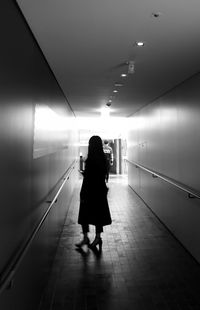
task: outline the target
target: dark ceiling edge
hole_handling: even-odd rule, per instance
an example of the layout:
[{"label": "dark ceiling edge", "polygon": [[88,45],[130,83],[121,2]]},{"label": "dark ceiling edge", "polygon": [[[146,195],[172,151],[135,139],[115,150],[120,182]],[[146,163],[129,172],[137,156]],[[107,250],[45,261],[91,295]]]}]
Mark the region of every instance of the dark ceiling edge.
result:
[{"label": "dark ceiling edge", "polygon": [[200,71],[197,71],[197,72],[193,74],[187,78],[177,84],[173,87],[169,89],[160,95],[156,97],[148,103],[147,103],[133,113],[127,116],[127,118],[133,117],[133,116],[144,108],[156,101],[160,98],[164,96],[180,86],[181,85],[185,83],[187,81],[191,79],[197,75],[200,74]]},{"label": "dark ceiling edge", "polygon": [[16,0],[14,0],[14,4],[16,5],[18,11],[26,25],[30,33],[40,52],[44,60],[48,67],[56,82],[66,101],[74,116],[76,119],[76,116],[70,104],[68,99],[63,91],[63,90],[58,81],[54,73],[45,56],[39,44],[30,27],[20,7]]}]

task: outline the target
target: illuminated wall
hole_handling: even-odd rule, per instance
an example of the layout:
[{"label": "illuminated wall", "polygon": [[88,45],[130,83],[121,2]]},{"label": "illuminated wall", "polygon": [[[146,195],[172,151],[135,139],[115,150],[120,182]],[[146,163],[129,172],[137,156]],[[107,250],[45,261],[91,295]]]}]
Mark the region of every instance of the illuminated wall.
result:
[{"label": "illuminated wall", "polygon": [[[1,143],[0,162],[1,167],[0,180],[1,201],[0,212],[0,271],[1,275],[10,260],[31,233],[40,220],[58,189],[65,173],[77,156],[77,133],[74,123],[74,115],[55,78],[15,2],[11,0],[1,0],[0,7],[1,39],[0,60],[1,64],[0,77],[1,84],[0,99],[0,139]],[[73,192],[77,177],[75,171],[70,177],[46,221],[23,260],[15,276],[12,289],[4,291],[0,298],[0,309],[15,309],[26,310],[37,309],[41,293],[46,283],[48,272],[52,262]]]},{"label": "illuminated wall", "polygon": [[[128,153],[129,159],[167,176],[197,191],[200,191],[200,167],[199,163],[200,153],[200,107],[199,103],[200,99],[200,75],[197,74],[164,95],[157,100],[143,108],[130,119],[130,130],[128,142]],[[200,203],[198,199],[189,199],[187,194],[162,181],[157,178],[152,178],[152,175],[142,171],[129,164],[129,184],[145,201],[149,206],[167,226],[172,232],[192,254],[200,262],[200,228],[199,224],[200,216]]]}]

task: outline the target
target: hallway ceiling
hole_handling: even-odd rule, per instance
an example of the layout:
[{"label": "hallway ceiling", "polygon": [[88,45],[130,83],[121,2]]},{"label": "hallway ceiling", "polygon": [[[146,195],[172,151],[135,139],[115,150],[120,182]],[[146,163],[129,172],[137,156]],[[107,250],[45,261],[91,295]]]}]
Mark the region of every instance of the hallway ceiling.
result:
[{"label": "hallway ceiling", "polygon": [[[76,116],[96,116],[99,109],[107,103],[110,97],[114,95],[113,90],[117,88],[118,92],[112,99],[112,116],[129,116],[184,80],[199,71],[200,65],[200,0],[192,0],[95,0],[16,0],[20,7],[29,25]],[[133,60],[135,72],[124,78],[120,77],[122,73],[128,73],[128,64]],[[135,41],[142,41],[146,44],[142,47],[136,46]],[[124,84],[115,88],[115,82]],[[160,13],[155,18],[154,13]]]}]

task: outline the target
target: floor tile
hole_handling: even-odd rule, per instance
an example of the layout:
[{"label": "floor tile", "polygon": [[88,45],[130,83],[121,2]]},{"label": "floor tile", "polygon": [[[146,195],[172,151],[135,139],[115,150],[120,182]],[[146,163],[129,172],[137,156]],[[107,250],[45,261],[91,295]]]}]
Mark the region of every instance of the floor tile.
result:
[{"label": "floor tile", "polygon": [[[113,221],[112,225],[105,227],[103,235],[103,248],[102,253],[91,251],[86,247],[78,252],[74,245],[80,238],[80,228],[77,222],[79,200],[80,182],[75,191],[63,231],[49,282],[44,294],[40,310],[133,310],[166,310],[189,310],[200,309],[200,267],[197,263],[144,204],[128,185],[126,176],[116,176],[112,175],[108,184],[109,188],[108,199]],[[94,233],[94,228],[91,227],[90,237],[92,240]]]}]

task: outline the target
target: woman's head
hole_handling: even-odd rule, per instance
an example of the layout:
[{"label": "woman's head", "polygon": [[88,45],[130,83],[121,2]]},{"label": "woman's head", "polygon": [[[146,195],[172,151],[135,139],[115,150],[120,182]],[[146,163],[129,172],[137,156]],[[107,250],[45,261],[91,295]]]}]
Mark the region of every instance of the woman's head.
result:
[{"label": "woman's head", "polygon": [[92,136],[89,140],[88,156],[90,154],[96,153],[95,154],[100,152],[101,153],[103,152],[103,148],[102,141],[100,137],[95,135],[96,136]]},{"label": "woman's head", "polygon": [[89,140],[88,154],[86,162],[86,168],[90,163],[93,164],[98,165],[99,169],[99,173],[104,174],[106,173],[106,162],[105,155],[103,150],[103,146],[101,138],[98,136],[92,136]]}]

